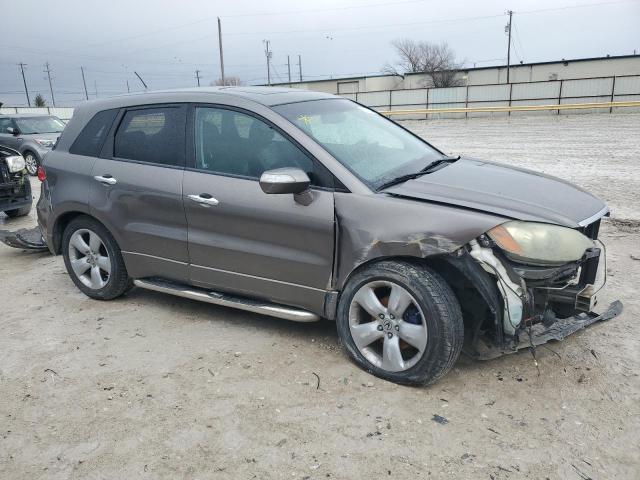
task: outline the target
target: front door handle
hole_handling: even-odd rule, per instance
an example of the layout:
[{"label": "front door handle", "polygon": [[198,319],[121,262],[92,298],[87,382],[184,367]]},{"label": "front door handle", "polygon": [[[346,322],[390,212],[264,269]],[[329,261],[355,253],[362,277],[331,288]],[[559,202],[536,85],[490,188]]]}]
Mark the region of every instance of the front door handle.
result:
[{"label": "front door handle", "polygon": [[205,206],[217,206],[219,203],[219,201],[208,194],[203,194],[197,195],[193,194],[188,196],[189,199],[195,202]]},{"label": "front door handle", "polygon": [[102,176],[99,175],[95,176],[94,175],[94,179],[99,182],[108,185],[115,185],[118,181],[110,175],[106,174]]}]

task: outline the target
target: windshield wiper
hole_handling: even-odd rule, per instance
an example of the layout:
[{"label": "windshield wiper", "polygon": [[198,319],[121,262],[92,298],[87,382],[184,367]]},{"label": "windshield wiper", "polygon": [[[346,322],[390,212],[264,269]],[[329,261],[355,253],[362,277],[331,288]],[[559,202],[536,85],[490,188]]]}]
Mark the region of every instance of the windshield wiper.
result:
[{"label": "windshield wiper", "polygon": [[380,191],[395,185],[405,182],[409,180],[414,179],[426,174],[430,173],[436,167],[444,163],[452,163],[460,159],[460,155],[456,156],[446,156],[433,161],[419,171],[412,173],[399,176],[392,179],[382,184],[376,188],[376,191]]}]

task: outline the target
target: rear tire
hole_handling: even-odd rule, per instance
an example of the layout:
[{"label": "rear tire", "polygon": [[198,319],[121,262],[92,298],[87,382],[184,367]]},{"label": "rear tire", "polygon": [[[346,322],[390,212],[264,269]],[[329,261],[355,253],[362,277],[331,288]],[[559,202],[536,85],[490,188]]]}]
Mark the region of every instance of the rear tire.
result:
[{"label": "rear tire", "polygon": [[30,213],[32,206],[30,203],[29,205],[27,205],[17,209],[7,210],[4,212],[8,217],[13,218],[24,216],[28,215]]},{"label": "rear tire", "polygon": [[75,285],[86,295],[97,300],[111,300],[124,294],[134,285],[128,275],[120,249],[112,235],[104,226],[94,219],[86,216],[81,216],[73,219],[64,230],[62,241],[63,257],[68,272]]},{"label": "rear tire", "polygon": [[348,354],[355,363],[375,376],[397,383],[411,385],[426,385],[434,383],[451,369],[460,354],[464,338],[463,319],[458,301],[449,285],[434,271],[426,267],[405,261],[384,260],[366,267],[354,274],[343,291],[339,302],[336,322],[339,336]]}]

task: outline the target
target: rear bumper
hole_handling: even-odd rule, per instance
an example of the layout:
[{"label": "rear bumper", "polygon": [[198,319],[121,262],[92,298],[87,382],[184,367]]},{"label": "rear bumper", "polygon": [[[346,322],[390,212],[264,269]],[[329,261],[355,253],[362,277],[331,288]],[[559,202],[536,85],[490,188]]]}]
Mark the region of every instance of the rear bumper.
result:
[{"label": "rear bumper", "polygon": [[522,349],[534,347],[544,344],[551,341],[560,341],[570,335],[595,323],[607,321],[616,317],[623,311],[623,304],[618,300],[610,304],[606,311],[600,314],[594,312],[582,313],[571,317],[560,319],[556,319],[551,323],[540,323],[532,326],[521,334],[518,338],[513,340],[510,345],[503,348],[498,347],[494,344],[481,341],[477,343],[474,358],[485,360],[496,358],[506,354],[514,353]]}]

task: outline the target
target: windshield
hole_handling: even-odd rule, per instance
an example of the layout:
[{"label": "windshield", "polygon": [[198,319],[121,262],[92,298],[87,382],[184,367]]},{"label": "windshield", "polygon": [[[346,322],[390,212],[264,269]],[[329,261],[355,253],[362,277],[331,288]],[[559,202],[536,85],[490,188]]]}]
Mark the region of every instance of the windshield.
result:
[{"label": "windshield", "polygon": [[21,134],[32,134],[55,133],[59,133],[63,131],[65,125],[62,121],[55,117],[43,116],[42,117],[14,118],[15,122]]},{"label": "windshield", "polygon": [[442,154],[395,123],[366,108],[347,100],[320,100],[288,104],[272,107],[278,112],[309,135],[333,156],[373,189],[398,176],[418,172],[434,160],[441,158]]}]

